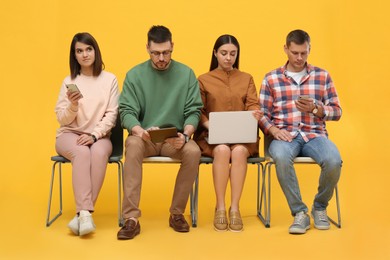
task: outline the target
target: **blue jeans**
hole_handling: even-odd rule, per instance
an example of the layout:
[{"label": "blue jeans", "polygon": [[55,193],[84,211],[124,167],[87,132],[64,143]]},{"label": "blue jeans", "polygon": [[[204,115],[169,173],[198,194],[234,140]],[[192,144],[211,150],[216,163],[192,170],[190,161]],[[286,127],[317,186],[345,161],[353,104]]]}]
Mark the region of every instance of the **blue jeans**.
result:
[{"label": "blue jeans", "polygon": [[291,143],[274,139],[269,146],[269,152],[275,163],[278,180],[285,195],[293,216],[300,211],[308,212],[308,208],[303,202],[301,196],[298,182],[293,163],[294,158],[299,156],[310,157],[321,167],[321,172],[319,180],[318,192],[314,199],[313,207],[317,210],[324,210],[328,206],[328,202],[332,197],[334,189],[339,179],[341,170],[342,162],[340,154],[335,144],[325,137],[319,137],[312,139],[306,143],[299,133]]}]

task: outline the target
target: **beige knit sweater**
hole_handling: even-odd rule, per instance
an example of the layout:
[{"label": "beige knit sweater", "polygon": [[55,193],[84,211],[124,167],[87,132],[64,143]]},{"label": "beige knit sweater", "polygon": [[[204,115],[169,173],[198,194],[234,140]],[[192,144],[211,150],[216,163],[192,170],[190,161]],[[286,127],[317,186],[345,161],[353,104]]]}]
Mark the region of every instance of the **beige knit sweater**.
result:
[{"label": "beige knit sweater", "polygon": [[[103,71],[98,77],[79,75],[73,80],[69,76],[65,78],[61,87],[55,110],[60,127],[57,131],[57,137],[65,132],[84,133],[95,135],[98,139],[107,135],[115,124],[118,111],[118,103],[119,93],[117,79],[112,73]],[[67,89],[66,84],[75,83],[84,97],[79,100],[78,106],[73,106],[66,96]]]}]

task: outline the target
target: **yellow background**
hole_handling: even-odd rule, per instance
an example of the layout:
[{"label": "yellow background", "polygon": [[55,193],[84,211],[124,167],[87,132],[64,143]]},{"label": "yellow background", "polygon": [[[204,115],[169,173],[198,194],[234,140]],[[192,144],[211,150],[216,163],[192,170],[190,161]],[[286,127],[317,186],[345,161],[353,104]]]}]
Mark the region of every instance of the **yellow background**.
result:
[{"label": "yellow background", "polygon": [[[345,0],[313,1],[257,1],[204,0],[190,1],[89,1],[66,0],[8,1],[1,0],[0,16],[1,130],[0,197],[0,259],[94,258],[100,259],[125,257],[135,259],[211,259],[303,259],[307,258],[328,259],[390,259],[389,159],[389,98],[388,61],[390,57],[389,18],[390,4],[384,0],[361,1]],[[240,209],[244,217],[245,231],[240,234],[213,232],[212,225],[214,201],[210,166],[202,166],[200,176],[199,226],[187,234],[177,234],[168,228],[168,212],[177,166],[145,166],[144,183],[141,205],[143,211],[141,235],[133,241],[116,241],[116,178],[114,166],[108,167],[106,180],[99,199],[94,217],[98,229],[94,235],[81,239],[68,233],[66,225],[74,214],[74,204],[70,181],[70,166],[64,167],[64,215],[47,229],[44,223],[48,198],[51,163],[50,156],[54,155],[55,131],[58,126],[54,113],[54,109],[61,82],[69,73],[68,63],[70,42],[75,33],[87,31],[94,35],[100,46],[107,71],[113,72],[117,77],[121,87],[127,70],[148,58],[145,48],[147,31],[153,24],[163,24],[171,29],[175,45],[173,58],[192,67],[197,75],[208,71],[213,43],[219,35],[227,33],[235,35],[241,44],[240,69],[253,75],[258,89],[265,73],[285,63],[286,58],[282,48],[288,31],[299,28],[308,31],[312,39],[312,51],[309,62],[330,72],[337,88],[343,109],[343,118],[338,122],[328,122],[329,137],[339,146],[344,162],[339,186],[343,227],[340,231],[333,226],[330,231],[323,232],[313,229],[303,236],[291,236],[286,233],[292,220],[285,200],[273,174],[271,229],[265,229],[256,217],[256,184],[255,169],[250,167]],[[314,166],[298,167],[303,196],[309,208],[315,192],[319,169]]]}]

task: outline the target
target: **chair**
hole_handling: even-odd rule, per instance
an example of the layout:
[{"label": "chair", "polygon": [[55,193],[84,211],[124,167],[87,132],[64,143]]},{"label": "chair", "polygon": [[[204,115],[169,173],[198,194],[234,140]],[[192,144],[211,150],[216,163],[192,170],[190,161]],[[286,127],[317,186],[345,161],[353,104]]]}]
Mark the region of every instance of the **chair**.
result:
[{"label": "chair", "polygon": [[[258,188],[257,189],[258,193],[257,198],[257,210],[259,213],[259,206],[261,205],[259,200],[260,196],[259,197],[260,185],[260,173],[262,173],[262,182],[264,185],[265,179],[263,163],[264,161],[265,163],[265,158],[263,157],[249,157],[247,160],[247,164],[257,165],[257,175],[258,179],[257,184]],[[198,201],[199,179],[199,174],[194,184],[193,192],[191,194],[191,208],[193,211],[195,216],[195,220],[197,220],[198,208]],[[201,157],[200,161],[200,165],[203,164],[212,164],[213,162],[213,158],[211,157]],[[196,226],[196,221],[195,224]]]},{"label": "chair", "polygon": [[[260,193],[258,190],[258,196],[261,196],[257,199],[260,204],[258,204],[258,211],[257,215],[264,225],[268,228],[270,227],[270,204],[271,198],[270,200],[271,184],[271,168],[274,162],[271,156],[269,155],[268,148],[272,140],[273,139],[269,136],[264,135],[264,150],[266,162],[265,166],[263,170],[263,179],[264,181]],[[341,228],[341,220],[339,200],[338,191],[338,187],[336,184],[335,191],[335,197],[337,209],[337,222],[331,218],[328,217],[330,222],[339,228]],[[312,158],[308,157],[298,157],[294,159],[294,164],[317,164]],[[266,176],[268,172],[268,180],[266,183]],[[262,208],[264,203],[264,209]]]},{"label": "chair", "polygon": [[[147,163],[151,164],[156,163],[181,164],[181,160],[168,157],[164,156],[150,156],[152,157],[147,157],[143,159],[143,163]],[[197,195],[197,193],[195,197],[193,189],[190,194],[190,208],[192,224],[192,227],[197,227],[197,207],[195,208],[195,201],[197,202]],[[198,180],[198,174],[195,180],[195,184],[197,187]],[[196,207],[197,205],[197,203],[196,202]]]},{"label": "chair", "polygon": [[[62,164],[69,163],[71,162],[64,157],[59,155],[50,157],[53,162],[51,180],[49,198],[47,215],[46,222],[46,226],[49,227],[58,217],[62,215],[62,168]],[[113,146],[113,150],[108,162],[110,164],[116,163],[118,167],[118,224],[121,225],[121,180],[123,173],[123,165],[122,161],[123,153],[123,130],[120,121],[119,114],[117,120],[115,127],[112,129],[110,138]],[[51,220],[50,217],[51,205],[53,190],[55,174],[57,164],[58,166],[59,188],[59,211]]]}]

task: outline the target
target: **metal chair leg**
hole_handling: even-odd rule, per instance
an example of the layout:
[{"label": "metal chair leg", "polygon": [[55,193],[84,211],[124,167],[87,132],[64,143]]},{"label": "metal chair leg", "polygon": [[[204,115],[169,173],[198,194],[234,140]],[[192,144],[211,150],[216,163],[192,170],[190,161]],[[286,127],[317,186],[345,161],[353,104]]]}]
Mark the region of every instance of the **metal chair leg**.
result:
[{"label": "metal chair leg", "polygon": [[198,172],[198,174],[196,177],[193,188],[190,194],[190,204],[192,223],[192,227],[197,227],[198,211],[198,189],[199,181],[198,183],[199,174]]},{"label": "metal chair leg", "polygon": [[332,219],[333,218],[328,217],[329,221],[335,225],[336,227],[341,228],[341,219],[340,208],[338,192],[338,187],[336,184],[335,189],[335,195],[337,211],[337,216],[338,220],[337,222]]},{"label": "metal chair leg", "polygon": [[[50,188],[49,196],[48,209],[46,221],[46,226],[49,227],[58,217],[62,215],[62,173],[61,162],[54,162],[52,169],[51,183]],[[55,174],[55,170],[57,163],[59,166],[59,211],[51,220],[50,217],[51,205],[53,190]]]},{"label": "metal chair leg", "polygon": [[[270,181],[270,171],[271,163],[267,162],[263,168],[262,166],[262,183],[260,195],[258,191],[258,216],[259,218],[266,228],[270,228],[270,188],[271,190]],[[258,176],[258,190],[260,190],[260,179]],[[268,184],[266,184],[267,182],[267,168],[268,170]],[[264,215],[263,212],[263,203],[264,205]],[[267,185],[268,187],[268,192],[267,189]]]},{"label": "metal chair leg", "polygon": [[[263,164],[258,164],[258,176],[257,203],[257,215],[262,222],[266,227],[269,227],[266,222],[265,218],[262,213],[263,209],[263,202],[264,204],[264,215],[267,215],[267,205],[266,201],[267,193],[266,195],[265,175],[264,168]],[[261,175],[261,182],[260,179],[260,173]],[[260,170],[261,167],[261,172]],[[261,190],[260,188],[261,185]]]},{"label": "metal chair leg", "polygon": [[113,163],[116,163],[118,167],[118,214],[118,223],[119,227],[122,227],[124,223],[123,224],[122,211],[122,191],[122,184],[121,180],[123,179],[123,163],[120,161],[116,161]]}]

